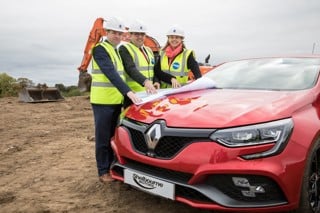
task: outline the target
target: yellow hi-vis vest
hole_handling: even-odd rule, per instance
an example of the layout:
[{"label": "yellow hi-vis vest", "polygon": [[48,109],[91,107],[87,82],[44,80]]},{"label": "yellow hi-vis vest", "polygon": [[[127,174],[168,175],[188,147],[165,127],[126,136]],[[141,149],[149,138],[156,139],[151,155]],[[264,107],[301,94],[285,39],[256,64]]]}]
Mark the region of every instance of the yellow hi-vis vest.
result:
[{"label": "yellow hi-vis vest", "polygon": [[[130,54],[139,72],[143,75],[148,79],[152,81],[154,75],[154,71],[153,71],[155,60],[154,61],[154,56],[152,50],[148,47],[144,46],[145,51],[147,58],[148,59],[145,58],[143,54],[138,47],[131,43],[126,43],[124,45]],[[134,92],[143,91],[145,90],[145,88],[135,81],[126,73],[124,73],[127,84]]]},{"label": "yellow hi-vis vest", "polygon": [[[91,87],[90,102],[94,104],[123,104],[123,96],[118,90],[102,72],[100,68],[96,62],[93,57],[92,64],[92,82]],[[103,42],[96,45],[96,46],[100,45],[105,48],[105,49],[110,56],[111,60],[113,63],[115,70],[119,73],[120,77],[124,80],[124,68],[121,59],[112,45],[106,42]]]},{"label": "yellow hi-vis vest", "polygon": [[[161,70],[172,75],[176,77],[177,81],[182,85],[186,84],[188,80],[188,73],[189,71],[187,67],[187,60],[190,54],[193,54],[193,51],[184,49],[180,54],[175,57],[170,66],[169,65],[169,60],[165,53],[165,51],[160,51],[160,56]],[[161,88],[167,88],[172,86],[161,81]]]}]

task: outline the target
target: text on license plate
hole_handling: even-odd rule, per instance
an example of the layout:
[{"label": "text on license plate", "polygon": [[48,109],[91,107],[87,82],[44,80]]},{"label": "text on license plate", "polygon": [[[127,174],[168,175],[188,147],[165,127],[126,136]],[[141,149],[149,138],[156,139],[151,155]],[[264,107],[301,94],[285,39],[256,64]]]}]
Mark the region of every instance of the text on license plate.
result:
[{"label": "text on license plate", "polygon": [[133,170],[125,169],[124,172],[124,182],[131,185],[136,187],[141,190],[167,198],[174,200],[174,197],[175,185],[171,183],[161,180],[158,179],[144,174]]}]

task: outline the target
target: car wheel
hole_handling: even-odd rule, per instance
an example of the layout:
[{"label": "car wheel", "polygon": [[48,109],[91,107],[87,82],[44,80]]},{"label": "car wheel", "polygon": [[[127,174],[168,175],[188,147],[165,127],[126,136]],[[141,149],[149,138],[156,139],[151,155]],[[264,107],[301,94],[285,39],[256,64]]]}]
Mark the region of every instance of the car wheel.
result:
[{"label": "car wheel", "polygon": [[317,140],[314,144],[308,156],[305,170],[303,178],[299,208],[293,212],[299,213],[303,212],[304,213],[320,213],[320,140]]}]

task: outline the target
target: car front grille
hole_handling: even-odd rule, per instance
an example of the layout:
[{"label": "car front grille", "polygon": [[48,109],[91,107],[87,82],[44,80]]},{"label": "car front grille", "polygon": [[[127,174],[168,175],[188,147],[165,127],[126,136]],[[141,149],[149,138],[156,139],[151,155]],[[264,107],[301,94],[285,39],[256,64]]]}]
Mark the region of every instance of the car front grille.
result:
[{"label": "car front grille", "polygon": [[144,172],[142,173],[152,174],[159,177],[168,178],[175,180],[175,181],[187,183],[190,179],[192,176],[192,174],[190,173],[180,172],[163,168],[150,165],[142,163],[127,158],[123,158],[125,159],[128,166],[133,169],[139,171]]},{"label": "car front grille", "polygon": [[[197,129],[179,128],[175,128],[167,127],[164,121],[161,120],[149,125],[143,124],[139,124],[132,121],[127,121],[122,124],[122,127],[126,128],[130,135],[132,147],[139,153],[145,155],[151,156],[155,158],[166,159],[171,159],[187,146],[193,143],[201,141],[211,141],[209,137],[214,130],[212,129]],[[154,148],[149,148],[147,143],[146,134],[149,128],[155,123],[162,125],[161,132],[161,137]]]},{"label": "car front grille", "polygon": [[[208,138],[197,138],[173,136],[165,136],[160,139],[157,145],[153,151],[156,155],[153,157],[160,158],[169,159],[176,155],[180,151],[185,147],[190,144],[197,141],[208,141]],[[136,151],[146,155],[149,150],[145,139],[143,133],[137,130],[130,128],[127,129],[129,130],[131,137],[131,141],[133,146]]]}]

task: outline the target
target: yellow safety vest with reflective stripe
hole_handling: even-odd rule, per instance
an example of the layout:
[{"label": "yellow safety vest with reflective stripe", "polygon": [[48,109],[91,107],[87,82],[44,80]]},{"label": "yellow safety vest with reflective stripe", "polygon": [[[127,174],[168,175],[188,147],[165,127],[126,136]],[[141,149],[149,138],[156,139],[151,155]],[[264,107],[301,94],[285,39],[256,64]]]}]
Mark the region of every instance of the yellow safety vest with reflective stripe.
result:
[{"label": "yellow safety vest with reflective stripe", "polygon": [[[180,54],[175,57],[170,66],[169,65],[169,60],[164,50],[160,52],[160,56],[161,70],[172,75],[176,77],[177,81],[182,85],[186,84],[188,80],[188,73],[189,71],[187,67],[187,60],[190,54],[193,54],[193,51],[184,49]],[[161,86],[162,88],[171,87],[171,85],[169,85],[163,82],[161,82]]]},{"label": "yellow safety vest with reflective stripe", "polygon": [[[153,70],[155,61],[154,60],[154,56],[152,51],[149,47],[143,46],[146,51],[145,51],[147,58],[147,60],[141,51],[138,47],[131,43],[126,43],[124,45],[130,54],[139,72],[147,78],[147,79],[152,80],[154,75],[154,71]],[[125,76],[127,84],[132,90],[136,92],[145,90],[145,88],[135,81],[126,73],[125,72]]]},{"label": "yellow safety vest with reflective stripe", "polygon": [[[93,57],[92,64],[92,82],[91,87],[90,102],[94,104],[123,104],[123,95],[119,91],[102,72],[100,68],[96,62]],[[124,68],[121,59],[112,45],[106,42],[103,42],[96,45],[96,46],[100,45],[105,48],[110,57],[115,69],[119,74],[122,79],[125,80],[123,73],[124,73]]]}]

